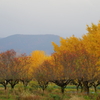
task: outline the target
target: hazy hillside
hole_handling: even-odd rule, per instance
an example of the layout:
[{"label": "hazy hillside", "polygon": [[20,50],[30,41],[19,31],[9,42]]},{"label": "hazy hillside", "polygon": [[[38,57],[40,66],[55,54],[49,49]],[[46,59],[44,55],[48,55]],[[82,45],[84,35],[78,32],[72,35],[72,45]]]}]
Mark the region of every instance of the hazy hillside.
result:
[{"label": "hazy hillside", "polygon": [[16,50],[18,52],[30,54],[32,51],[37,50],[42,50],[46,52],[47,54],[51,54],[53,51],[53,47],[51,43],[51,42],[55,42],[55,43],[59,44],[59,36],[55,35],[21,35],[17,34],[19,35],[14,35],[4,38],[0,38],[0,52],[12,49]]}]

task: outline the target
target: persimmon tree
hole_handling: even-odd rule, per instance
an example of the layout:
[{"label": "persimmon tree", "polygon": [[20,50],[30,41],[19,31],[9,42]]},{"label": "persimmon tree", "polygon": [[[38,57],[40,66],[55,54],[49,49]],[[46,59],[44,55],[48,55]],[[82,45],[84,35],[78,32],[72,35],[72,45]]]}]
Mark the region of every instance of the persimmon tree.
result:
[{"label": "persimmon tree", "polygon": [[76,71],[77,79],[80,80],[83,87],[83,89],[88,95],[89,93],[89,88],[91,87],[92,83],[96,81],[98,76],[98,73],[100,73],[98,69],[97,60],[98,60],[96,56],[90,54],[84,49],[81,51],[80,51],[77,57],[76,62]]},{"label": "persimmon tree", "polygon": [[18,83],[19,79],[20,75],[19,77],[20,69],[18,66],[19,63],[17,57],[18,56],[14,50],[9,50],[5,52],[2,52],[0,55],[0,66],[1,64],[0,69],[1,69],[0,72],[2,74],[1,78],[3,78],[4,82],[2,83],[5,87],[6,90],[6,84],[9,82],[10,83],[12,88],[14,88],[14,86]]},{"label": "persimmon tree", "polygon": [[74,64],[76,63],[74,61],[76,60],[74,60],[76,56],[75,54],[67,51],[63,51],[59,53],[56,53],[52,54],[53,60],[53,68],[51,68],[50,72],[52,69],[53,75],[52,79],[51,77],[52,81],[52,82],[61,87],[61,92],[64,93],[64,90],[66,86],[70,83],[71,79],[73,79],[75,75]]},{"label": "persimmon tree", "polygon": [[8,75],[7,71],[8,71],[6,67],[1,64],[1,61],[0,64],[0,85],[1,83],[4,87],[6,91],[7,85],[9,81],[7,81],[8,79]]},{"label": "persimmon tree", "polygon": [[[64,78],[65,77],[67,83],[68,78],[68,76],[70,81],[71,79],[71,81],[77,78],[74,77],[76,76],[75,72],[75,68],[76,66],[75,65],[76,59],[78,55],[77,55],[80,49],[81,51],[82,47],[82,43],[81,39],[77,38],[74,36],[72,36],[72,37],[64,39],[65,38],[60,38],[60,46],[59,46],[53,42],[52,45],[53,43],[55,53],[58,55],[60,56],[58,56],[56,61],[59,62],[62,67],[63,71],[62,72],[58,72],[63,74],[65,75],[61,77]],[[65,85],[64,88],[66,85],[65,83]],[[58,66],[57,64],[56,66]],[[63,90],[63,87],[62,88]]]},{"label": "persimmon tree", "polygon": [[2,52],[0,55],[0,70],[1,78],[1,82],[5,87],[6,90],[6,86],[8,82],[11,86],[11,88],[14,88],[17,83],[18,85],[18,82],[22,80],[25,81],[27,79],[28,82],[29,80],[29,75],[30,75],[28,71],[29,67],[30,69],[29,62],[30,62],[29,57],[28,57],[24,54],[20,54],[20,55],[13,50],[9,50],[5,52]]},{"label": "persimmon tree", "polygon": [[49,65],[48,61],[45,60],[38,68],[37,67],[34,73],[34,77],[36,81],[37,81],[39,85],[42,89],[43,91],[47,88],[49,81],[49,74],[47,68],[49,66],[48,63]]},{"label": "persimmon tree", "polygon": [[32,64],[33,68],[32,66],[33,70],[33,75],[34,79],[38,82],[39,86],[41,87],[43,91],[47,88],[49,81],[49,77],[50,73],[49,75],[48,72],[47,67],[48,67],[50,63],[49,62],[50,56],[46,55],[43,51],[37,51],[33,52],[36,53],[31,56],[33,57],[32,60],[33,66]]},{"label": "persimmon tree", "polygon": [[26,87],[28,84],[32,79],[33,78],[31,68],[31,57],[26,55],[27,54],[22,54],[19,58],[21,70],[22,70],[20,74],[20,81],[23,82],[24,87]]}]

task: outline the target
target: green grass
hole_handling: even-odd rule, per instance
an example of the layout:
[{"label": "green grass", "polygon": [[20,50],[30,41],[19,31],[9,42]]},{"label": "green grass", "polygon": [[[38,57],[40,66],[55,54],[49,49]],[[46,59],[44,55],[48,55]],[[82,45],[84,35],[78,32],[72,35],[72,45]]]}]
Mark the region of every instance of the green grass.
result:
[{"label": "green grass", "polygon": [[65,93],[63,94],[61,93],[60,88],[60,87],[52,83],[50,84],[49,85],[45,91],[43,92],[41,88],[38,86],[37,82],[31,81],[33,82],[30,82],[28,86],[25,88],[24,88],[22,83],[17,84],[14,89],[13,91],[8,83],[7,90],[4,90],[4,88],[1,84],[0,87],[0,100],[74,100],[76,98],[77,98],[76,100],[100,100],[100,88],[99,86],[98,91],[97,93],[93,93],[94,91],[94,90],[92,87],[90,90],[90,94],[88,95],[81,93],[79,89],[79,93],[77,93],[76,88],[76,87],[72,85],[68,85],[65,90]]}]

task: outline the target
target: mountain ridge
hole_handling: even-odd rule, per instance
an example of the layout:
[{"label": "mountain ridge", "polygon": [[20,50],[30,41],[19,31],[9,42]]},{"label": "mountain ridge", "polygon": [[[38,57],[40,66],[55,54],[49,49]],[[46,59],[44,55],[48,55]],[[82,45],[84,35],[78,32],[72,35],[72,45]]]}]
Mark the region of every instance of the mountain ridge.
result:
[{"label": "mountain ridge", "polygon": [[60,37],[56,35],[49,34],[39,35],[28,35],[18,34],[14,34],[16,35],[7,36],[9,37],[0,38],[0,52],[3,52],[7,50],[13,49],[17,52],[29,54],[33,51],[36,50],[42,50],[46,52],[48,54],[50,54],[54,52],[53,49],[52,43],[50,42],[54,42],[59,45],[59,41],[61,39],[59,39]]}]

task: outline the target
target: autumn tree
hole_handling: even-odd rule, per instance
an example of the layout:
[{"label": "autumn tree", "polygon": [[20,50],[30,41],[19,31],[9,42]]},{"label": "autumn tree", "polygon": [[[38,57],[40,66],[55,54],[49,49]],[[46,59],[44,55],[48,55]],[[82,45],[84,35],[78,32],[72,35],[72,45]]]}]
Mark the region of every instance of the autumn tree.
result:
[{"label": "autumn tree", "polygon": [[46,68],[48,65],[46,61],[49,59],[49,56],[44,53],[46,52],[42,51],[40,51],[36,50],[38,51],[33,51],[31,55],[31,60],[32,64],[31,62],[31,67],[33,75],[33,79],[35,79],[38,83],[39,85],[42,89],[44,91],[48,85],[48,81],[49,83],[48,78],[48,73],[46,69]]},{"label": "autumn tree", "polygon": [[30,68],[29,63],[30,62],[29,57],[28,57],[24,54],[19,54],[17,53],[13,50],[9,50],[5,52],[2,52],[0,55],[0,71],[1,77],[0,75],[1,81],[1,82],[5,87],[6,90],[6,86],[8,82],[11,86],[11,88],[14,88],[16,84],[19,84],[17,83],[21,80],[25,81],[25,80],[29,81],[29,74],[30,76],[28,69]]},{"label": "autumn tree", "polygon": [[36,68],[41,65],[44,61],[46,56],[47,56],[45,52],[44,51],[36,50],[37,51],[33,51],[31,54],[31,61],[33,70],[35,68]]},{"label": "autumn tree", "polygon": [[96,55],[99,59],[100,55],[100,23],[99,21],[98,25],[96,25],[92,23],[92,25],[90,26],[87,25],[87,34],[86,34],[82,36],[82,40],[85,46],[86,50],[90,53]]},{"label": "autumn tree", "polygon": [[1,83],[4,87],[6,91],[7,85],[9,81],[7,81],[8,79],[8,74],[10,74],[6,72],[8,71],[6,67],[4,66],[3,65],[1,62],[0,60],[0,85]]},{"label": "autumn tree", "polygon": [[48,68],[47,67],[49,66],[49,62],[46,60],[37,68],[36,69],[34,73],[34,77],[36,81],[37,81],[39,85],[42,89],[43,91],[47,88],[49,81],[49,74],[50,76],[48,69],[47,71]]},{"label": "autumn tree", "polygon": [[19,70],[22,70],[20,74],[20,81],[23,82],[24,87],[26,87],[31,80],[32,80],[33,76],[32,77],[32,73],[31,69],[32,71],[31,66],[31,57],[26,55],[27,54],[23,54],[18,58],[20,62],[20,65],[21,69]]},{"label": "autumn tree", "polygon": [[[92,49],[90,53],[89,50],[90,50],[88,46],[89,45],[85,45],[89,42],[86,40],[90,39],[88,38],[85,36],[84,35],[84,40],[79,38],[77,38],[74,36],[72,36],[72,37],[64,39],[65,38],[61,38],[60,42],[60,46],[56,45],[58,44],[53,43],[54,49],[56,54],[57,54],[61,55],[61,56],[59,58],[58,56],[60,64],[64,66],[67,66],[68,65],[70,60],[73,58],[74,59],[70,62],[74,62],[74,71],[70,70],[72,71],[68,71],[68,72],[72,73],[71,72],[73,73],[74,72],[77,74],[73,74],[76,76],[75,80],[79,83],[75,85],[79,86],[79,84],[82,88],[83,87],[86,92],[89,93],[89,87],[93,85],[92,83],[95,82],[98,76],[99,71],[98,69],[98,65],[100,65],[96,63],[98,63],[98,56],[97,58],[96,53],[93,53]],[[75,55],[71,57],[67,59],[67,58],[69,54]],[[67,51],[67,57],[66,54],[63,54],[62,56],[61,54],[65,51],[66,53]],[[69,69],[69,68],[66,67],[67,71]],[[71,67],[72,66],[70,63],[70,69]],[[90,45],[92,45],[91,42]],[[65,72],[60,72],[63,73]],[[94,48],[93,49],[94,51]],[[97,51],[98,53],[98,50]],[[61,59],[62,58],[64,59]]]},{"label": "autumn tree", "polygon": [[89,89],[92,85],[93,82],[97,81],[98,74],[99,72],[98,68],[97,61],[98,60],[96,56],[89,54],[83,47],[83,50],[79,52],[79,53],[76,59],[76,71],[77,79],[80,80],[81,83],[83,87],[83,89],[88,95],[89,93]]},{"label": "autumn tree", "polygon": [[14,87],[18,82],[20,80],[18,80],[20,76],[19,77],[20,69],[18,66],[19,63],[17,57],[18,56],[14,50],[9,50],[5,52],[2,52],[0,55],[0,72],[1,76],[0,76],[2,80],[3,78],[4,82],[2,83],[5,87],[6,90],[6,86],[8,82],[10,83],[12,88],[14,88]]},{"label": "autumn tree", "polygon": [[[72,36],[72,37],[64,39],[65,38],[60,38],[60,46],[59,46],[53,42],[52,45],[53,43],[55,53],[60,56],[57,57],[56,63],[57,62],[59,62],[60,63],[61,68],[59,67],[60,69],[59,70],[63,69],[62,73],[61,71],[60,73],[64,74],[64,76],[62,76],[62,80],[65,76],[66,82],[67,82],[69,76],[69,80],[71,80],[71,81],[75,79],[75,63],[77,55],[80,49],[81,51],[82,47],[82,43],[81,39],[77,38],[74,36]],[[66,83],[64,87],[67,85]],[[57,65],[55,66],[58,66],[59,65],[60,64]],[[58,74],[60,75],[62,74]]]},{"label": "autumn tree", "polygon": [[[82,38],[83,43],[87,52],[92,55],[97,57],[97,65],[100,66],[100,22],[96,25],[92,23],[91,26],[87,25],[87,34],[83,35]],[[96,82],[93,83],[96,91],[96,87],[100,84],[100,80],[99,77],[100,79],[99,75],[100,76],[98,72],[97,75],[98,73],[98,78]],[[97,69],[100,70],[100,68]]]},{"label": "autumn tree", "polygon": [[52,55],[54,60],[53,62],[54,64],[54,69],[52,70],[54,70],[53,74],[54,76],[52,82],[61,87],[61,92],[64,93],[64,91],[65,87],[69,84],[71,80],[75,78],[75,65],[74,67],[75,63],[76,54],[68,51],[63,51],[59,53],[55,53]]}]

